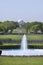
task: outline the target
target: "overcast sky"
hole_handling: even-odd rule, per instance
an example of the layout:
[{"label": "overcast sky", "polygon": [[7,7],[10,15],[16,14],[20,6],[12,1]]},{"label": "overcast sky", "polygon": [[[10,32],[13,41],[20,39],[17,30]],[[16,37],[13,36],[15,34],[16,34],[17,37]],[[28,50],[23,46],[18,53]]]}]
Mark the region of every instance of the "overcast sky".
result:
[{"label": "overcast sky", "polygon": [[43,0],[0,0],[0,21],[11,20],[16,21],[20,19],[24,20],[25,22],[38,21],[42,21],[43,23]]}]

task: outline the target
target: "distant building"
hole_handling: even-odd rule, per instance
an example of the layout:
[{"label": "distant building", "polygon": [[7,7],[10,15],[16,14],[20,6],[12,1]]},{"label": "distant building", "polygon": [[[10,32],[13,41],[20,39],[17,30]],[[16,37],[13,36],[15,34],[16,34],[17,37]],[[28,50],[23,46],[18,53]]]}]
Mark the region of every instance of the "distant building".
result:
[{"label": "distant building", "polygon": [[23,25],[26,23],[22,20],[18,20],[20,28],[21,26],[22,28],[22,24]]}]

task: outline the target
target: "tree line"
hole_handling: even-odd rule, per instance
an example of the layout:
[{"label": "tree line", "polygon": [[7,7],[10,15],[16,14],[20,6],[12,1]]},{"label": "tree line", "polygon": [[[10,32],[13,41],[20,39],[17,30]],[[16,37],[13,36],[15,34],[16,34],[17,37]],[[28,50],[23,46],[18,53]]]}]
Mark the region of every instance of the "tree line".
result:
[{"label": "tree line", "polygon": [[12,31],[18,27],[19,27],[19,26],[18,22],[10,21],[3,21],[5,22],[0,22],[0,33],[1,31],[7,33],[8,33],[9,29],[11,34],[12,32]]},{"label": "tree line", "polygon": [[[33,21],[35,22],[28,22],[22,25],[21,27],[25,29],[26,31],[26,33],[31,32],[35,32],[35,33],[39,32],[43,33],[43,22]],[[3,21],[5,22],[0,22],[0,32],[3,32],[8,33],[10,29],[10,33],[12,33],[13,30],[17,28],[21,28],[19,26],[21,25],[16,21],[17,22],[13,21]]]},{"label": "tree line", "polygon": [[32,23],[28,22],[23,25],[23,26],[26,30],[27,34],[29,32],[34,32],[35,33],[39,32],[43,33],[43,22],[33,21],[35,22],[30,22]]}]

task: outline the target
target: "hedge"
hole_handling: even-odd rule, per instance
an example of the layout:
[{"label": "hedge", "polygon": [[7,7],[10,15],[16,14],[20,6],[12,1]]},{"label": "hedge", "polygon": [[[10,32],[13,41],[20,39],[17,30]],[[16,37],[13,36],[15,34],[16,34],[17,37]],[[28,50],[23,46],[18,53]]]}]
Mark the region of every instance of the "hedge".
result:
[{"label": "hedge", "polygon": [[2,52],[0,49],[0,56]]},{"label": "hedge", "polygon": [[[14,45],[0,45],[0,49],[20,49],[21,44],[20,46],[20,44],[16,44]],[[28,49],[43,49],[43,44],[28,44]]]},{"label": "hedge", "polygon": [[20,49],[20,45],[0,45],[0,49]]},{"label": "hedge", "polygon": [[30,44],[29,43],[28,48],[33,49],[43,49],[43,44]]}]

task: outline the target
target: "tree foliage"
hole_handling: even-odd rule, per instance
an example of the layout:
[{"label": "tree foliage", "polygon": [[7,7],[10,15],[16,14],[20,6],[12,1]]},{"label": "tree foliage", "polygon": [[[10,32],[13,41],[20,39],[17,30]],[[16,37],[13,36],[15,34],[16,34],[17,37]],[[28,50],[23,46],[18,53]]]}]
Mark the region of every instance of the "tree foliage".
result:
[{"label": "tree foliage", "polygon": [[[27,34],[29,30],[30,33],[32,31],[37,33],[39,31],[43,33],[43,22],[33,21],[35,22],[28,22],[23,25],[22,24],[22,28],[25,28]],[[12,32],[12,31],[18,27],[19,27],[19,23],[14,21],[3,21],[5,22],[0,22],[0,33],[1,31],[7,33],[9,32],[9,29],[11,34]]]},{"label": "tree foliage", "polygon": [[18,23],[13,21],[5,21],[1,23],[0,24],[0,31],[2,31],[6,33],[10,30],[11,34],[14,28],[15,30],[18,26],[19,27]]},{"label": "tree foliage", "polygon": [[32,31],[36,33],[39,31],[43,33],[43,23],[42,22],[38,22],[37,21],[33,22],[30,23],[28,22],[24,25],[24,29],[25,27],[27,34],[29,29],[29,31]]}]

